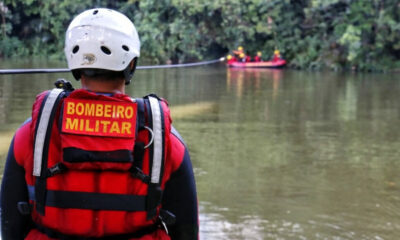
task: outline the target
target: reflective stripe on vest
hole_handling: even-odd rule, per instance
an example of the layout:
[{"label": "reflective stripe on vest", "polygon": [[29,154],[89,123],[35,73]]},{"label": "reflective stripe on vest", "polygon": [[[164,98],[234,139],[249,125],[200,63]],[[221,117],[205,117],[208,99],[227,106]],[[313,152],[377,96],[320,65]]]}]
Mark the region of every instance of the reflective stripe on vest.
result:
[{"label": "reflective stripe on vest", "polygon": [[34,153],[34,157],[33,176],[41,177],[42,162],[44,145],[47,132],[50,116],[55,103],[58,97],[64,90],[58,88],[51,90],[45,101],[45,105],[43,107],[39,121],[36,134],[34,146],[35,146]]},{"label": "reflective stripe on vest", "polygon": [[161,108],[158,99],[153,97],[149,96],[149,100],[151,108],[153,133],[154,134],[153,151],[153,163],[151,173],[151,183],[159,184],[160,180],[161,170],[162,166],[163,152],[163,136],[162,127],[163,121],[162,123]]}]

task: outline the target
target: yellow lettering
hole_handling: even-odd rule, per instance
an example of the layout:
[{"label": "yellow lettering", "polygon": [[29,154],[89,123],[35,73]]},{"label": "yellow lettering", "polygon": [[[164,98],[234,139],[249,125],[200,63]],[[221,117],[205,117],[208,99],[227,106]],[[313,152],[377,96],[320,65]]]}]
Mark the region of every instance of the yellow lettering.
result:
[{"label": "yellow lettering", "polygon": [[103,133],[107,133],[108,127],[108,126],[110,123],[110,121],[100,120],[102,121],[100,121],[103,126]]},{"label": "yellow lettering", "polygon": [[78,115],[82,115],[84,112],[84,105],[81,103],[77,103],[76,107],[75,111],[76,109],[76,114]]},{"label": "yellow lettering", "polygon": [[94,104],[86,103],[85,106],[85,115],[88,116],[94,116],[95,109],[95,105]]},{"label": "yellow lettering", "polygon": [[117,117],[122,118],[124,118],[124,107],[122,106],[117,106]]},{"label": "yellow lettering", "polygon": [[125,117],[129,119],[131,119],[133,116],[133,108],[132,106],[128,106],[127,108],[126,106],[125,113]]},{"label": "yellow lettering", "polygon": [[90,127],[90,120],[87,119],[85,122],[86,123],[85,126],[85,130],[89,132],[93,132],[94,129]]},{"label": "yellow lettering", "polygon": [[78,128],[78,119],[66,118],[66,122],[65,129],[77,130]]},{"label": "yellow lettering", "polygon": [[110,136],[115,135],[132,135],[135,131],[135,125],[132,118],[134,118],[136,113],[134,105],[128,105],[120,103],[116,104],[98,101],[85,101],[79,102],[70,100],[65,102],[65,118],[63,124],[63,129],[72,132],[81,132],[82,134]]},{"label": "yellow lettering", "polygon": [[80,119],[79,128],[80,131],[83,131],[84,125],[84,119]]},{"label": "yellow lettering", "polygon": [[96,104],[96,117],[102,117],[103,115],[103,105],[101,104]]},{"label": "yellow lettering", "polygon": [[99,120],[96,120],[95,125],[95,132],[99,132]]},{"label": "yellow lettering", "polygon": [[72,102],[68,102],[67,105],[67,114],[70,115],[74,114],[75,110],[75,104]]},{"label": "yellow lettering", "polygon": [[113,105],[112,112],[112,117],[114,118],[118,117],[117,113],[116,112],[116,107],[117,106]]},{"label": "yellow lettering", "polygon": [[110,133],[117,132],[115,133],[120,133],[120,129],[117,121],[113,121],[110,129]]},{"label": "yellow lettering", "polygon": [[109,117],[107,118],[111,117],[111,105],[107,104],[106,104],[104,108],[104,117]]},{"label": "yellow lettering", "polygon": [[129,122],[122,122],[121,133],[123,134],[128,133],[126,134],[131,134],[131,123]]}]

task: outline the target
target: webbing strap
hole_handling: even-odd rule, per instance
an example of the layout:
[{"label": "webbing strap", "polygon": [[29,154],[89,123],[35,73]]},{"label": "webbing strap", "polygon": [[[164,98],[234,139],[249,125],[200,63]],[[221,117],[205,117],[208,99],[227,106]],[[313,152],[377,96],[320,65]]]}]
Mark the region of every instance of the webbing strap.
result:
[{"label": "webbing strap", "polygon": [[138,98],[133,100],[137,103],[137,119],[138,123],[137,125],[139,129],[140,130],[144,128],[145,124],[145,113],[144,102],[142,98]]},{"label": "webbing strap", "polygon": [[49,94],[42,109],[41,115],[38,120],[39,122],[37,126],[34,147],[35,145],[34,153],[34,157],[33,176],[41,177],[41,174],[43,154],[48,154],[43,152],[45,140],[49,122],[53,108],[59,96],[64,90],[62,89],[54,88]]},{"label": "webbing strap", "polygon": [[153,146],[153,157],[151,173],[151,183],[157,184],[160,183],[160,179],[162,167],[163,159],[163,125],[161,108],[158,99],[154,97],[149,96],[149,100],[151,108],[153,133],[154,137]]},{"label": "webbing strap", "polygon": [[58,232],[49,228],[44,227],[37,224],[35,224],[35,228],[39,231],[45,234],[49,237],[53,239],[66,240],[122,240],[139,239],[148,234],[150,234],[156,231],[159,225],[155,224],[147,227],[144,227],[137,231],[133,233],[121,234],[108,236],[100,237],[82,237],[67,235]]},{"label": "webbing strap", "polygon": [[[46,195],[46,206],[61,208],[87,209],[96,210],[130,211],[146,211],[146,196],[139,195],[117,194],[100,193],[82,192],[65,191],[47,190]],[[36,201],[35,190],[35,186],[28,186],[28,192],[30,200]]]},{"label": "webbing strap", "polygon": [[[137,141],[135,142],[134,151],[134,159],[133,164],[130,170],[133,176],[138,178],[142,180],[144,182],[148,184],[150,181],[150,176],[143,173],[142,168],[143,170],[143,160],[145,148],[145,143],[143,142]],[[146,129],[145,128],[145,112],[144,101],[141,97],[136,99],[132,99],[132,101],[137,103],[137,125],[136,134],[138,134],[138,131]]]},{"label": "webbing strap", "polygon": [[118,163],[129,163],[133,162],[132,151],[128,150],[101,151],[95,151],[83,150],[78,148],[72,147],[67,147],[63,149],[63,161],[71,163],[80,163],[84,162],[97,163],[105,162]]}]

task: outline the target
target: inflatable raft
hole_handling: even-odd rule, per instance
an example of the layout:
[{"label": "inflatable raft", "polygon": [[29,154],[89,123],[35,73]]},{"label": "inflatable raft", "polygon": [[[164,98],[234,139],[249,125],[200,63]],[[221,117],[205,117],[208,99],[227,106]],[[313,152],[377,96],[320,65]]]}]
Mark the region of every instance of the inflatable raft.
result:
[{"label": "inflatable raft", "polygon": [[236,61],[232,62],[228,62],[227,65],[228,67],[243,68],[280,68],[285,66],[286,65],[286,61],[282,59],[274,61],[249,62],[240,62]]}]

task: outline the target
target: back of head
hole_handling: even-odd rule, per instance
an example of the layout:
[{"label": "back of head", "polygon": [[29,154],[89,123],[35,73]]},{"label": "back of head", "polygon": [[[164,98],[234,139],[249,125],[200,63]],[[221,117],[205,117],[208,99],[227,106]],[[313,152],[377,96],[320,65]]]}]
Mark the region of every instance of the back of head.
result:
[{"label": "back of head", "polygon": [[[103,74],[111,76],[118,76],[119,74],[125,78],[125,83],[129,84],[134,72],[137,59],[140,55],[140,41],[135,26],[126,16],[119,12],[110,9],[102,8],[97,8],[84,11],[73,19],[66,32],[65,45],[64,50],[68,65],[76,79],[79,79],[81,74],[85,74],[94,76],[97,74]],[[133,67],[130,62],[133,62]]]}]

